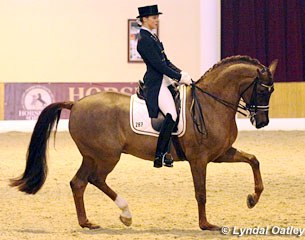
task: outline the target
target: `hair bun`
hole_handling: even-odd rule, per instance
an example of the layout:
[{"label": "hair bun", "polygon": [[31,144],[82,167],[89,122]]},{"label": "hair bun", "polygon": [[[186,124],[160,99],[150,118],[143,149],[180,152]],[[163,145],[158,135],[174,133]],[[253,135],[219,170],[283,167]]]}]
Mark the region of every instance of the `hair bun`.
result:
[{"label": "hair bun", "polygon": [[139,18],[137,18],[136,21],[139,27],[143,26],[142,25],[141,19]]}]

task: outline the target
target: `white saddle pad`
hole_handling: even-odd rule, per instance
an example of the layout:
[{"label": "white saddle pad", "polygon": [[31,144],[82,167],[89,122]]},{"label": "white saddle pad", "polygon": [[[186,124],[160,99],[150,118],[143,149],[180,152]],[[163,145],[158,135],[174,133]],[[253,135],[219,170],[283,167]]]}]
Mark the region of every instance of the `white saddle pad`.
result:
[{"label": "white saddle pad", "polygon": [[[159,132],[153,129],[153,128],[151,124],[151,119],[149,116],[146,104],[144,100],[138,98],[136,94],[135,94],[131,96],[130,105],[130,125],[132,130],[136,133],[146,135],[155,136],[159,136]],[[177,135],[180,137],[184,135],[186,128],[185,106],[186,102],[186,87],[183,85],[179,86],[179,87],[181,103],[181,108],[178,126],[178,130],[175,134],[174,132],[173,135]]]}]

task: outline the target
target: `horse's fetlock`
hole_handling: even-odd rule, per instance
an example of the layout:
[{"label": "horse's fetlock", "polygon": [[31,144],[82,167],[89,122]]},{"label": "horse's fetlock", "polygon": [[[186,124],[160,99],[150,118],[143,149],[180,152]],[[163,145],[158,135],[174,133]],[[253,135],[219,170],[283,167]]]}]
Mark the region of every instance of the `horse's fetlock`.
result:
[{"label": "horse's fetlock", "polygon": [[264,186],[260,185],[256,186],[255,187],[255,192],[258,193],[259,191],[259,193],[263,192],[264,188]]}]

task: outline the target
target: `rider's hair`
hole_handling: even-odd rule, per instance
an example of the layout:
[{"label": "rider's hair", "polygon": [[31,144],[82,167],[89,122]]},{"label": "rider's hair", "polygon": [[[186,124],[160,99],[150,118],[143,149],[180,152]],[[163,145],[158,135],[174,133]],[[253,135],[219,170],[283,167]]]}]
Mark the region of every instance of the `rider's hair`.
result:
[{"label": "rider's hair", "polygon": [[141,17],[137,19],[137,23],[140,28],[143,24],[143,17]]}]

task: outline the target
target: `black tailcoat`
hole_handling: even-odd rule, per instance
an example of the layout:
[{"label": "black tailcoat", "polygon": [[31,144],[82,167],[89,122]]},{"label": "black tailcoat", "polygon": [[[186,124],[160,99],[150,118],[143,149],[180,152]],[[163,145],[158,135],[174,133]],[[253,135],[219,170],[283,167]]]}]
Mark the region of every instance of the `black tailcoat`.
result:
[{"label": "black tailcoat", "polygon": [[138,41],[137,50],[141,56],[147,67],[147,70],[143,78],[144,82],[144,92],[146,96],[146,103],[148,108],[149,116],[152,118],[156,118],[159,112],[158,101],[158,97],[163,78],[163,74],[174,80],[179,81],[181,77],[180,70],[169,61],[164,51],[163,45],[156,36],[155,36],[148,31],[141,28],[139,35]]}]

